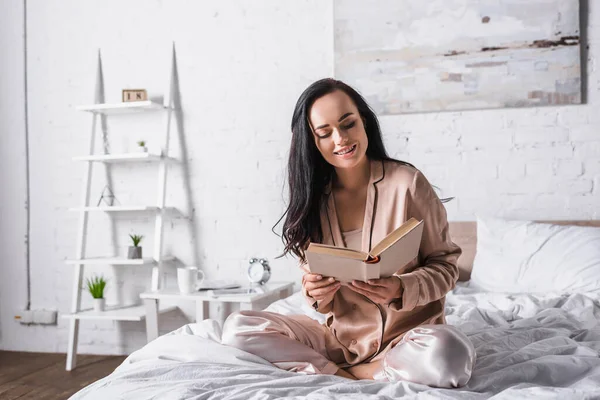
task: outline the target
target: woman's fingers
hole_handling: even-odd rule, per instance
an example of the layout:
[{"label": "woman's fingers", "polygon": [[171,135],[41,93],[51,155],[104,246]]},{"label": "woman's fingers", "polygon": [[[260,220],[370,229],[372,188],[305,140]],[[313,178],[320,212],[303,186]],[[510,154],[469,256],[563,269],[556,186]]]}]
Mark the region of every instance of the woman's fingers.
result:
[{"label": "woman's fingers", "polygon": [[367,297],[376,302],[381,304],[386,303],[389,296],[389,286],[378,285],[374,285],[360,281],[354,280],[349,286],[353,290]]},{"label": "woman's fingers", "polygon": [[378,293],[369,291],[358,287],[354,285],[348,285],[349,288],[354,291],[368,298],[377,303],[382,303],[384,302],[384,298],[380,296],[379,295]]},{"label": "woman's fingers", "polygon": [[[376,279],[368,280],[367,283],[372,286],[389,287],[393,285],[393,281],[391,280],[392,278],[383,278],[379,279]],[[393,278],[393,279],[397,279],[395,278]]]},{"label": "woman's fingers", "polygon": [[348,287],[357,292],[365,295],[372,296],[378,296],[378,294],[376,291],[372,291],[364,288],[359,287],[355,285],[348,285]]},{"label": "woman's fingers", "polygon": [[337,283],[333,283],[329,285],[311,290],[307,290],[308,294],[312,297],[316,299],[320,299],[321,297],[325,297],[332,294],[340,288],[340,284],[338,281]]},{"label": "woman's fingers", "polygon": [[[308,273],[304,275],[304,280],[307,281],[311,282],[315,282],[323,280],[323,275]],[[332,279],[334,278],[329,278]],[[327,280],[326,278],[325,280]]]},{"label": "woman's fingers", "polygon": [[371,284],[356,280],[355,280],[351,282],[352,287],[353,286],[370,292],[375,292],[375,293],[380,290],[381,290],[382,286],[371,285]]},{"label": "woman's fingers", "polygon": [[306,277],[305,281],[305,287],[308,291],[323,287],[336,283],[336,280],[333,278],[320,279],[314,280],[309,280],[313,278]]},{"label": "woman's fingers", "polygon": [[303,285],[308,295],[318,300],[330,295],[339,289],[340,285],[334,278],[330,277],[324,277],[321,275],[308,273],[303,276]]}]

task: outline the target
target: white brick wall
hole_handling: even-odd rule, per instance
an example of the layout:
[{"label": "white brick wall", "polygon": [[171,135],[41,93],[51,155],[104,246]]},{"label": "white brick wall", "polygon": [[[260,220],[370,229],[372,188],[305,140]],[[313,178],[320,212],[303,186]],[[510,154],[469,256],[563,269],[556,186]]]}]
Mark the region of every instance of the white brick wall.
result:
[{"label": "white brick wall", "polygon": [[23,43],[23,2],[7,1],[0,1],[0,94],[0,248],[0,349],[7,343],[18,343],[20,333],[14,326],[12,318],[15,309],[24,308],[27,302],[26,287],[26,212],[25,149],[24,66]]},{"label": "white brick wall", "polygon": [[[170,2],[65,1],[28,2],[28,41],[29,121],[31,140],[31,257],[33,306],[69,311],[73,272],[62,261],[75,254],[77,216],[65,211],[78,203],[83,174],[69,158],[85,151],[91,117],[74,111],[71,106],[92,100],[97,48],[102,48],[107,101],[117,101],[122,87],[147,87],[151,95],[163,91],[171,40],[176,43],[182,105],[185,117],[182,125],[189,165],[189,193],[184,184],[185,171],[177,165],[169,173],[168,203],[182,209],[190,218],[176,218],[165,227],[166,249],[188,264],[200,263],[210,278],[233,276],[244,282],[245,260],[252,255],[270,258],[276,280],[299,280],[293,259],[274,259],[281,251],[281,240],[270,232],[284,208],[284,169],[290,138],[290,118],[297,96],[310,82],[333,73],[332,1],[281,2],[264,0],[251,6],[241,1]],[[595,65],[600,49],[600,10],[591,6],[589,34],[588,104],[580,106],[455,112],[382,117],[381,122],[390,154],[418,165],[445,196],[457,196],[447,207],[450,220],[472,220],[478,213],[530,219],[600,219],[600,133],[596,132],[600,117],[599,77]],[[62,319],[57,327],[21,327],[12,320],[13,311],[24,305],[24,187],[22,89],[23,64],[11,63],[11,80],[1,73],[0,115],[2,178],[1,212],[12,219],[0,227],[3,259],[0,299],[0,347],[13,350],[66,351],[67,325]],[[143,323],[83,323],[80,330],[80,351],[92,353],[127,353],[145,344]],[[89,254],[101,254],[109,250],[124,251],[126,234],[134,230],[146,234],[145,251],[151,251],[153,222],[143,217],[110,220],[101,215],[91,217]],[[155,167],[118,166],[112,170],[117,196],[130,192],[130,203],[141,203],[156,196]],[[148,116],[137,119],[112,119],[109,123],[110,146],[116,151],[129,149],[142,133],[146,140],[155,140],[162,125],[160,118]],[[138,268],[110,271],[109,299],[133,299],[148,286],[148,271]],[[0,15],[0,56],[19,56],[19,8],[4,1]],[[161,320],[162,332],[184,324],[192,314],[190,305]],[[104,172],[99,167],[91,198],[96,199],[104,184]],[[182,140],[175,133],[172,145],[176,151]],[[21,93],[15,102],[12,93]]]}]

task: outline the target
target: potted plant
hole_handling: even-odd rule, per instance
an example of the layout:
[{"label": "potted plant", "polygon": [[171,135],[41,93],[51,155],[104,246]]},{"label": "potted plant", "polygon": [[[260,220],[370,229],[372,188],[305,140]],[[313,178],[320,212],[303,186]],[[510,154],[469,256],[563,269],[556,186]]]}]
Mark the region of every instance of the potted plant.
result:
[{"label": "potted plant", "polygon": [[93,298],[94,304],[94,311],[99,312],[104,311],[105,305],[104,293],[104,289],[106,285],[106,281],[104,277],[100,276],[101,277],[96,276],[86,279],[87,287],[89,291]]},{"label": "potted plant", "polygon": [[143,235],[137,235],[131,234],[129,235],[133,243],[133,246],[130,246],[128,250],[128,258],[131,259],[141,259],[142,257],[142,247],[138,246],[141,241],[143,237]]},{"label": "potted plant", "polygon": [[143,140],[137,142],[138,146],[138,150],[139,149],[143,152],[147,152],[148,150],[148,148],[146,146],[146,142]]}]

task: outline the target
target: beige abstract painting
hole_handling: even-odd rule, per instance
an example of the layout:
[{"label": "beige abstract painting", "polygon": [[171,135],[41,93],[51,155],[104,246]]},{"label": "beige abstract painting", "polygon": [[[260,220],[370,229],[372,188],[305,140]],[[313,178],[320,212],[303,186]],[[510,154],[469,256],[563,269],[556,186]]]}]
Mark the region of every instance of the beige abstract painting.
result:
[{"label": "beige abstract painting", "polygon": [[581,86],[579,12],[579,0],[336,0],[334,4],[335,54],[335,77],[357,88],[380,115],[438,111],[512,107],[525,107],[581,103]]}]

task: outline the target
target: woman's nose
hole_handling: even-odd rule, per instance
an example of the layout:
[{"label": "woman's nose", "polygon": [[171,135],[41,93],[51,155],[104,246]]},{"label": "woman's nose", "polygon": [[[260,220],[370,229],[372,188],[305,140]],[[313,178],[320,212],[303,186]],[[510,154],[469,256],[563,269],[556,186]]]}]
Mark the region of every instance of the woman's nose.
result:
[{"label": "woman's nose", "polygon": [[342,144],[347,142],[348,141],[348,137],[347,133],[344,132],[338,128],[334,128],[333,130],[333,134],[332,135],[336,144]]}]

